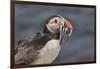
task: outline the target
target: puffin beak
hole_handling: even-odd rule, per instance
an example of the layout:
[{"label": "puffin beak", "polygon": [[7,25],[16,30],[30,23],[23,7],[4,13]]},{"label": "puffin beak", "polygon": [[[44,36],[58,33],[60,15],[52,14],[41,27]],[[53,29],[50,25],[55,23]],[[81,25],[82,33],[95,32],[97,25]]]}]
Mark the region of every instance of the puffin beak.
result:
[{"label": "puffin beak", "polygon": [[60,45],[65,37],[66,39],[67,37],[67,41],[68,40],[72,33],[73,28],[72,27],[71,23],[67,20],[64,24],[63,27],[61,24],[60,31]]}]

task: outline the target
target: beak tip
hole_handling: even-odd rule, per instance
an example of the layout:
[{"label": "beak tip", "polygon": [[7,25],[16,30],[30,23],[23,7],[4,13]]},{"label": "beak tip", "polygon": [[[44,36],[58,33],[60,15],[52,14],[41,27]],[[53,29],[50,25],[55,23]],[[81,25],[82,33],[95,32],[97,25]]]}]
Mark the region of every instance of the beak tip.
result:
[{"label": "beak tip", "polygon": [[67,27],[68,27],[73,30],[73,28],[71,22],[67,20],[66,23]]}]

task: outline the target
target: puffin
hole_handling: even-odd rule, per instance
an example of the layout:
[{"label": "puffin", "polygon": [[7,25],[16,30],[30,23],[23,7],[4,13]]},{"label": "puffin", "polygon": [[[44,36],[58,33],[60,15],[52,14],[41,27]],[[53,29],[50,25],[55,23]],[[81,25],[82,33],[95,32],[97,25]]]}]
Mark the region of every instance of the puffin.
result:
[{"label": "puffin", "polygon": [[60,15],[52,15],[54,16],[50,16],[47,20],[45,24],[45,26],[43,32],[36,32],[35,36],[33,36],[33,35],[26,38],[22,40],[19,40],[17,46],[15,46],[14,53],[14,61],[15,65],[34,65],[45,64],[49,64],[53,62],[57,57],[58,56],[61,49],[61,46],[64,39],[69,39],[70,35],[71,36],[73,29],[71,21],[67,18],[64,17]]}]

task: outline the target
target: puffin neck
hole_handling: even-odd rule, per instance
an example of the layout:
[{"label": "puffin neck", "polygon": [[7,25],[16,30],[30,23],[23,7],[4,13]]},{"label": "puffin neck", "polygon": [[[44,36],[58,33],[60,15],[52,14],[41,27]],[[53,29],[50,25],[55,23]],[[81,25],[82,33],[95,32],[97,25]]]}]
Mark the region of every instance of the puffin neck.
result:
[{"label": "puffin neck", "polygon": [[45,26],[44,32],[43,30],[43,33],[48,35],[49,36],[53,39],[59,39],[60,35],[60,33],[54,33],[50,32]]}]

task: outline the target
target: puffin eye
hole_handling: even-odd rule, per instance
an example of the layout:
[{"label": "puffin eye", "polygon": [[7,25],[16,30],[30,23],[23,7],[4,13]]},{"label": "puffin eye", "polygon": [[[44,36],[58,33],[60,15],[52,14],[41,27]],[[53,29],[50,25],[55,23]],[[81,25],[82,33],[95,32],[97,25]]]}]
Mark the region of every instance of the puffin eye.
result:
[{"label": "puffin eye", "polygon": [[57,19],[56,18],[54,22],[57,23]]}]

